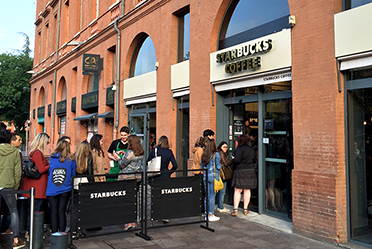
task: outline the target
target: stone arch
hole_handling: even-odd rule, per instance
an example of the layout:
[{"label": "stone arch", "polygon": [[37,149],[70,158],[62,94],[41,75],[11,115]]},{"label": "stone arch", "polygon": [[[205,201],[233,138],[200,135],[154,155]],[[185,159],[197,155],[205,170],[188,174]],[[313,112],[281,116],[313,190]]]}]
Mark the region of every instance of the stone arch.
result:
[{"label": "stone arch", "polygon": [[153,62],[153,70],[145,69],[143,70],[145,71],[139,74],[155,71],[156,53],[155,47],[153,42],[149,35],[144,32],[138,33],[135,37],[129,47],[128,52],[126,59],[127,63],[126,62],[126,67],[128,74],[128,78],[132,77],[137,76],[135,73],[136,68],[136,64],[142,48],[143,48],[144,43],[150,41],[153,48],[153,53],[152,57],[154,58],[149,58],[148,62],[150,66]]}]

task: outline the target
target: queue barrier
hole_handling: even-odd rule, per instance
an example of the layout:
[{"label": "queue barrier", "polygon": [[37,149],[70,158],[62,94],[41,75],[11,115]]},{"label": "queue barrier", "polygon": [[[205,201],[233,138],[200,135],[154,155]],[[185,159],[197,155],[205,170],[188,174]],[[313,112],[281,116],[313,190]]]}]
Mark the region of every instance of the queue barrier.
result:
[{"label": "queue barrier", "polygon": [[[75,218],[77,221],[77,234],[74,239],[79,238],[90,237],[89,235],[79,236],[84,229],[117,225],[135,222],[140,224],[136,230],[140,230],[136,235],[148,240],[153,239],[147,233],[149,228],[153,229],[166,226],[171,226],[198,223],[206,223],[206,225],[201,225],[201,227],[213,232],[215,231],[209,227],[208,214],[204,220],[202,211],[204,203],[203,196],[203,180],[202,175],[198,176],[194,176],[167,178],[149,178],[146,174],[152,172],[138,172],[137,179],[129,180],[98,182],[86,182],[80,181],[78,189],[72,189],[72,197],[77,199],[72,203],[72,209],[76,209],[77,217],[71,216],[71,224]],[[200,217],[197,221],[188,222],[149,227],[148,223],[157,220],[180,218],[186,218],[189,217]],[[118,177],[119,175],[134,174],[132,173],[120,173],[116,174],[94,175],[94,177],[103,176]],[[85,176],[74,176],[73,182],[75,178],[87,177]],[[108,234],[103,232],[98,235],[103,235]],[[208,195],[208,188],[204,193]],[[184,171],[171,171],[178,172],[184,173]],[[187,170],[191,172],[196,170]],[[207,170],[203,171],[208,174]]]}]

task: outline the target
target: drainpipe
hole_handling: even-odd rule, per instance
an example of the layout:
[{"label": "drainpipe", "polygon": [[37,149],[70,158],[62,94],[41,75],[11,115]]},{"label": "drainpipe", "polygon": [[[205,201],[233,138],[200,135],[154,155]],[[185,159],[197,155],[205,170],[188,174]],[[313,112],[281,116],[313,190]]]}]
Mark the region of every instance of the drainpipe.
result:
[{"label": "drainpipe", "polygon": [[[58,70],[54,69],[53,84],[53,91],[52,110],[52,134],[50,134],[52,138],[51,140],[54,141],[54,134],[55,122],[56,98],[56,85],[57,75],[57,71]],[[61,15],[61,1],[59,1],[58,14],[57,36],[56,41],[56,55],[55,64],[57,63],[59,54],[58,52],[59,48],[60,27]]]},{"label": "drainpipe", "polygon": [[124,16],[124,0],[121,0],[121,16]]},{"label": "drainpipe", "polygon": [[117,65],[116,74],[116,83],[115,81],[116,89],[115,108],[115,124],[113,130],[113,140],[117,139],[116,138],[115,136],[116,134],[119,122],[119,107],[120,87],[120,54],[121,34],[119,29],[118,28],[117,23],[119,18],[116,18],[114,22],[114,27],[117,32],[117,47],[116,51],[117,56],[117,60],[116,67]]}]

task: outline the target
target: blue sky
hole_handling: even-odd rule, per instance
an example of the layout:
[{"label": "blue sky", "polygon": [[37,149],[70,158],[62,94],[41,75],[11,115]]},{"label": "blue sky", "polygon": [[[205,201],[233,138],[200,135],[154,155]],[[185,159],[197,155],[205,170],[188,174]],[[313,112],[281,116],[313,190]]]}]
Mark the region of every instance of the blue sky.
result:
[{"label": "blue sky", "polygon": [[36,0],[0,0],[0,54],[7,52],[11,53],[15,53],[14,49],[15,50],[22,49],[25,40],[23,36],[17,33],[20,32],[24,32],[29,36],[31,44],[30,45],[31,50],[34,50],[35,25],[36,9]]}]

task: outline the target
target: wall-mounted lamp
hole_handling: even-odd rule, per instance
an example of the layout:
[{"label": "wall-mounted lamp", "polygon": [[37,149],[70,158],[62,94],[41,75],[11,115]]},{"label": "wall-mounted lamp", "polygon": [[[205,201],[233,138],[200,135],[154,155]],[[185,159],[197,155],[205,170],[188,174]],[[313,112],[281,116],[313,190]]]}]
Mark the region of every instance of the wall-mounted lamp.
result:
[{"label": "wall-mounted lamp", "polygon": [[116,85],[113,85],[111,90],[114,91],[116,91]]},{"label": "wall-mounted lamp", "polygon": [[85,42],[79,41],[72,41],[66,44],[68,46],[78,46],[84,43]]},{"label": "wall-mounted lamp", "polygon": [[296,23],[295,17],[296,16],[293,15],[289,16],[289,25],[292,27],[294,27]]},{"label": "wall-mounted lamp", "polygon": [[159,64],[158,60],[156,63],[155,61],[155,66],[157,70],[159,66]]}]

